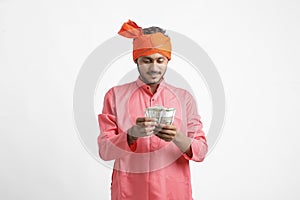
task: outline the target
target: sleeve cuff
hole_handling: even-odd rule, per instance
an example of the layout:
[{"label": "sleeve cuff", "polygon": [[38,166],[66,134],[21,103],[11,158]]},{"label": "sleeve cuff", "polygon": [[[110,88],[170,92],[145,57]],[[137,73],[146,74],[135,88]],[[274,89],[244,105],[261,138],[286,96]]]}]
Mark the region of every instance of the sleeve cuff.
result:
[{"label": "sleeve cuff", "polygon": [[193,154],[193,150],[192,145],[191,143],[190,148],[192,155],[192,157],[189,156],[185,153],[183,153],[184,158],[188,160],[192,160]]}]

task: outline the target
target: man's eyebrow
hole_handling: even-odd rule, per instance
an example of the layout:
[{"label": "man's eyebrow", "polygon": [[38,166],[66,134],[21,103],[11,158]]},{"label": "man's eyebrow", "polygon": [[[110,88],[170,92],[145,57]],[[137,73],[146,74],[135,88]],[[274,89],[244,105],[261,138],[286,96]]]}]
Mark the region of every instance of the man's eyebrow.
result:
[{"label": "man's eyebrow", "polygon": [[165,57],[161,56],[154,58],[146,56],[141,57],[144,59],[156,60],[154,59],[165,59]]},{"label": "man's eyebrow", "polygon": [[141,58],[146,59],[151,59],[152,61],[152,58],[147,56],[144,56]]}]

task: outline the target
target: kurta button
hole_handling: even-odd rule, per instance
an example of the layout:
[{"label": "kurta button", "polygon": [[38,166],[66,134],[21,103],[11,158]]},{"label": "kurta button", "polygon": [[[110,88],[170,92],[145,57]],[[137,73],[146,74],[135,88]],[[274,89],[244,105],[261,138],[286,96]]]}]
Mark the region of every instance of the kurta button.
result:
[{"label": "kurta button", "polygon": [[154,99],[151,100],[154,101]]}]

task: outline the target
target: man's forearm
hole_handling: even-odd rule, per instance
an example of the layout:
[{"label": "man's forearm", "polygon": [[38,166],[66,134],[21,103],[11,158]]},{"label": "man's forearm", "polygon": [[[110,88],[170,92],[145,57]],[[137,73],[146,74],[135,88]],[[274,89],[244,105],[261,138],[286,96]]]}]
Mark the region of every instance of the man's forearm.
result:
[{"label": "man's forearm", "polygon": [[173,141],[180,150],[185,153],[190,157],[192,157],[191,142],[190,138],[183,134],[179,132],[178,131]]}]

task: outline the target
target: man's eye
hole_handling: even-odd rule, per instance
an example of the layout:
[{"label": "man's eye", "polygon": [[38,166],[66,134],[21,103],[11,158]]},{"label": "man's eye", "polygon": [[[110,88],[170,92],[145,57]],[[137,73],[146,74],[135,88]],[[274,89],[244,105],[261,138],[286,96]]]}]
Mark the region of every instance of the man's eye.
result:
[{"label": "man's eye", "polygon": [[160,58],[156,61],[159,63],[162,63],[166,60],[164,58]]},{"label": "man's eye", "polygon": [[143,62],[145,63],[149,63],[152,62],[148,59],[144,59]]}]

